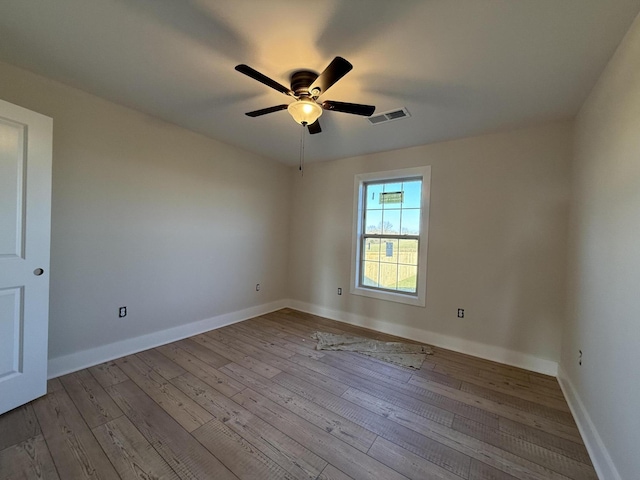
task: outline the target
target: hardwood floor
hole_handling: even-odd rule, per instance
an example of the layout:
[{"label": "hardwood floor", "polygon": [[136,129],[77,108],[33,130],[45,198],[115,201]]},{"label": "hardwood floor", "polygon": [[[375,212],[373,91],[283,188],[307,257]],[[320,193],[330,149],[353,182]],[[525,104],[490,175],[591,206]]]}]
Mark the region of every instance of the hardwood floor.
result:
[{"label": "hardwood floor", "polygon": [[435,347],[419,372],[352,353],[315,350],[310,334],[317,330],[339,333],[354,333],[384,340],[395,338],[292,310],[287,309],[83,370],[49,382],[49,394],[0,417],[0,479],[317,479],[328,480],[361,479],[533,480],[564,479],[589,480],[597,477],[556,379]]}]

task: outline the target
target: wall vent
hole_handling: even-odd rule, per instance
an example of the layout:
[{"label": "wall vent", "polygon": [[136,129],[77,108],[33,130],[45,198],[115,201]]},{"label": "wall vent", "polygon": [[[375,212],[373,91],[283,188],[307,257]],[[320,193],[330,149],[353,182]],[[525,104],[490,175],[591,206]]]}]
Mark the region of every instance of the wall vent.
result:
[{"label": "wall vent", "polygon": [[378,114],[368,117],[368,121],[373,125],[377,125],[404,118],[410,117],[410,114],[405,106],[404,108],[389,111]]}]

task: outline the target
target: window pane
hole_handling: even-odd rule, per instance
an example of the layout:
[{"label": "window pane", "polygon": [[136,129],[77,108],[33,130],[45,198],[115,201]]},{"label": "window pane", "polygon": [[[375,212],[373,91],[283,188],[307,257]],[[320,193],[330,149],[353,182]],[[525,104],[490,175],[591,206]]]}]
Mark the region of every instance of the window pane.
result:
[{"label": "window pane", "polygon": [[420,209],[403,209],[401,214],[401,218],[402,234],[415,235],[419,235],[420,225]]},{"label": "window pane", "polygon": [[379,283],[378,283],[380,264],[376,262],[364,261],[362,271],[362,285],[365,286],[375,287],[379,287]]},{"label": "window pane", "polygon": [[384,185],[382,184],[374,184],[370,185],[367,185],[365,195],[365,209],[382,209],[382,205],[380,202],[380,193],[382,193]]},{"label": "window pane", "polygon": [[398,265],[398,290],[407,292],[416,293],[417,277],[417,266]]},{"label": "window pane", "polygon": [[386,235],[396,235],[400,233],[400,228],[401,210],[385,210],[383,214],[382,223],[382,233]]},{"label": "window pane", "polygon": [[380,272],[379,287],[394,290],[397,288],[397,281],[398,267],[396,264],[382,263],[380,265]]},{"label": "window pane", "polygon": [[382,234],[382,210],[367,210],[365,213],[366,233],[378,234]]},{"label": "window pane", "polygon": [[385,193],[394,192],[401,192],[402,190],[402,184],[401,182],[397,182],[395,183],[387,183],[383,184],[384,186],[384,191]]},{"label": "window pane", "polygon": [[413,265],[418,265],[418,240],[413,240],[399,239],[398,263],[402,264]]},{"label": "window pane", "polygon": [[382,208],[386,210],[389,209],[400,209],[402,205],[402,183],[392,183],[388,184],[384,184],[384,190],[382,202]]},{"label": "window pane", "polygon": [[396,239],[382,239],[380,247],[380,261],[386,263],[398,263],[398,251],[399,241]]},{"label": "window pane", "polygon": [[362,253],[363,260],[378,262],[380,255],[380,248],[381,240],[377,238],[368,238],[364,240],[364,247]]},{"label": "window pane", "polygon": [[422,180],[416,180],[414,181],[404,182],[403,186],[404,196],[403,194],[404,200],[402,204],[403,208],[420,208],[421,206],[420,201],[422,184]]},{"label": "window pane", "polygon": [[[423,183],[422,179],[409,176],[403,179],[377,180],[362,184],[362,202],[359,206],[361,213],[358,228],[360,234],[359,277],[357,286],[363,287],[367,290],[386,290],[413,296],[417,294],[417,280],[419,261],[426,263],[426,259],[419,258],[421,228],[426,227],[421,225],[421,199]],[[416,238],[409,239],[408,235]]]}]

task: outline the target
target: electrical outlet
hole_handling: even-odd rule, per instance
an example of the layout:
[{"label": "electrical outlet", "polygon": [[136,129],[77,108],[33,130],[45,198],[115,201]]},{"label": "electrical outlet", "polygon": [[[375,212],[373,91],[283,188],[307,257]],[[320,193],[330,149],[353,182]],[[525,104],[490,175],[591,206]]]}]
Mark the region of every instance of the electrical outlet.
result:
[{"label": "electrical outlet", "polygon": [[118,313],[119,318],[122,318],[126,316],[127,314],[127,307],[125,306],[121,307],[119,307],[119,315]]},{"label": "electrical outlet", "polygon": [[458,308],[457,313],[457,317],[460,318],[464,318],[464,309],[460,308]]},{"label": "electrical outlet", "polygon": [[260,291],[260,287],[261,288],[259,283],[257,284],[256,285],[256,291]]},{"label": "electrical outlet", "polygon": [[578,362],[581,367],[582,364],[582,360],[583,354],[582,350],[579,350],[579,355]]},{"label": "electrical outlet", "polygon": [[342,295],[342,288],[339,287],[337,290],[337,294],[340,295]]}]

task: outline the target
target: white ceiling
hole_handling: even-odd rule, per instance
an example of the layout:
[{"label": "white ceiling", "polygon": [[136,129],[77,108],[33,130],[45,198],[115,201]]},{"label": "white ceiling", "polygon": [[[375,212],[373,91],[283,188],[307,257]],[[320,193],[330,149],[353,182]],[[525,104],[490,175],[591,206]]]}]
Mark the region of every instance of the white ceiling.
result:
[{"label": "white ceiling", "polygon": [[298,69],[322,71],[335,56],[344,56],[355,68],[320,99],[375,104],[378,112],[407,106],[411,118],[372,127],[364,117],[326,111],[321,118],[323,133],[306,137],[306,161],[325,160],[436,142],[574,116],[640,9],[640,0],[315,0],[311,3],[288,0],[1,0],[0,5],[0,59],[223,141],[289,164],[298,162],[300,129],[285,110],[253,119],[243,113],[292,101],[285,96],[233,70],[241,62],[288,86],[290,73]]}]

